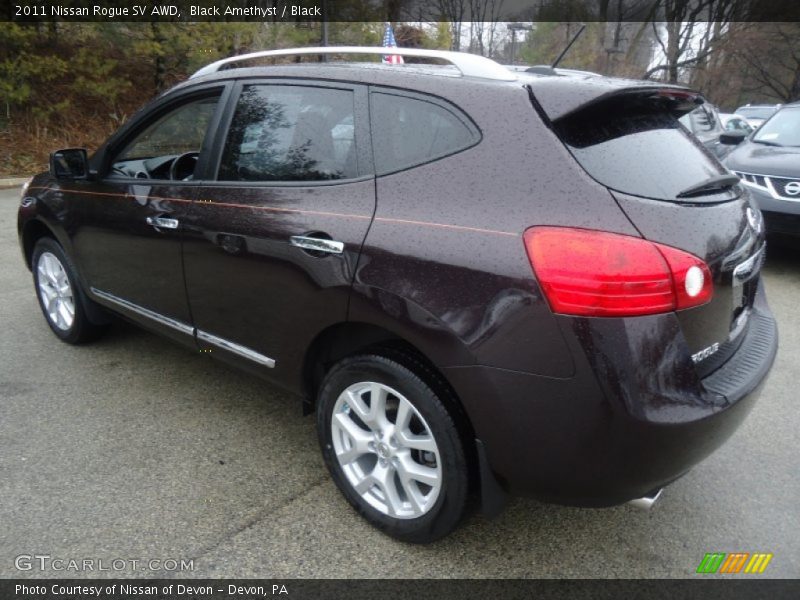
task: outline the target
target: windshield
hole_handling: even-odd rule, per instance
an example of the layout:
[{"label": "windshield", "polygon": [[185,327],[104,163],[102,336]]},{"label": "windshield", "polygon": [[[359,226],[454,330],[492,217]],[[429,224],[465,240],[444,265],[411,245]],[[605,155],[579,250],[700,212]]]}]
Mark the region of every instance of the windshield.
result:
[{"label": "windshield", "polygon": [[786,107],[775,114],[770,120],[763,124],[754,137],[753,140],[757,142],[766,142],[783,146],[791,146],[796,147],[800,146],[800,106],[794,107]]},{"label": "windshield", "polygon": [[[556,121],[557,132],[578,161],[593,178],[610,188],[633,195],[680,202],[679,193],[713,177],[725,174],[725,170],[667,110],[656,110],[627,105],[623,102],[610,100]],[[687,201],[698,202],[697,196]]]},{"label": "windshield", "polygon": [[775,107],[740,107],[734,112],[748,118],[763,119],[765,120],[770,117],[775,111]]}]

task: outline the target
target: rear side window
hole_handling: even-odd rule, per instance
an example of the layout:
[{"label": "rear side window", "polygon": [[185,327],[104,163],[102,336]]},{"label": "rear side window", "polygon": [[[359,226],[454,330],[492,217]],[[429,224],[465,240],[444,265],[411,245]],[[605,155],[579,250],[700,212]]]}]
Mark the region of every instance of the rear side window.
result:
[{"label": "rear side window", "polygon": [[226,181],[314,181],[343,179],[358,176],[354,127],[354,100],[352,91],[318,87],[267,85],[244,86],[238,101],[222,154],[218,179]]},{"label": "rear side window", "polygon": [[476,144],[480,138],[478,131],[468,118],[455,109],[435,100],[373,91],[371,98],[373,145],[377,174],[381,175],[420,165],[461,151]]},{"label": "rear side window", "polygon": [[[725,169],[683,128],[675,117],[666,110],[650,108],[645,104],[607,101],[565,117],[555,122],[557,132],[581,165],[594,179],[610,188],[624,193],[656,199],[682,201],[676,197],[680,192],[714,176],[726,173]],[[684,201],[693,202],[703,201],[698,196]]]}]

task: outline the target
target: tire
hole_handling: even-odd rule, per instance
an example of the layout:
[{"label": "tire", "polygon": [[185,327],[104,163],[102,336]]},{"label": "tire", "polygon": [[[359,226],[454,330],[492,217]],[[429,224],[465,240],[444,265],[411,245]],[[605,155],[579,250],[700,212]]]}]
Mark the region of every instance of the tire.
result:
[{"label": "tire", "polygon": [[35,246],[31,260],[35,290],[40,307],[47,323],[55,335],[64,342],[72,344],[84,343],[93,339],[101,332],[103,328],[91,322],[86,313],[86,303],[90,301],[85,297],[79,286],[75,268],[58,243],[51,238],[40,238]]},{"label": "tire", "polygon": [[323,457],[334,481],[350,504],[370,523],[388,535],[405,542],[428,543],[443,537],[456,528],[463,516],[468,496],[469,471],[463,443],[456,424],[439,396],[428,381],[433,382],[427,367],[410,357],[400,362],[375,354],[345,358],[330,369],[320,387],[317,406],[317,428]]}]

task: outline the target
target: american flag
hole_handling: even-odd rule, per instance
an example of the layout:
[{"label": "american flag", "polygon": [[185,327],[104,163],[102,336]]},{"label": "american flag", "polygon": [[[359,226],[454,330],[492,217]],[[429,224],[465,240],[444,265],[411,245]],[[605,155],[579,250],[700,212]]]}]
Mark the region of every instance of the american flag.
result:
[{"label": "american flag", "polygon": [[[396,48],[397,46],[392,27],[390,23],[386,21],[382,47]],[[404,62],[402,56],[398,55],[384,55],[382,59],[382,64],[403,64]]]}]

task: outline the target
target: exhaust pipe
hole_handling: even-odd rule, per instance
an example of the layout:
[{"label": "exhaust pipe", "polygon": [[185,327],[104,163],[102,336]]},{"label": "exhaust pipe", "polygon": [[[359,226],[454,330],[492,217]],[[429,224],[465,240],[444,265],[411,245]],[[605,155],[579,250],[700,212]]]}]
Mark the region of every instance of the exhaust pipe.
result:
[{"label": "exhaust pipe", "polygon": [[634,499],[629,501],[628,504],[638,509],[646,511],[650,510],[661,495],[664,488],[660,488],[640,498]]}]

